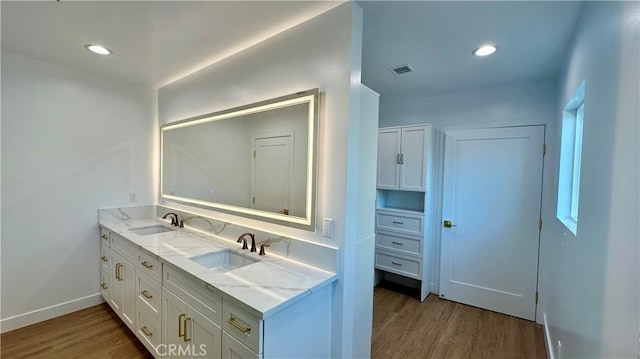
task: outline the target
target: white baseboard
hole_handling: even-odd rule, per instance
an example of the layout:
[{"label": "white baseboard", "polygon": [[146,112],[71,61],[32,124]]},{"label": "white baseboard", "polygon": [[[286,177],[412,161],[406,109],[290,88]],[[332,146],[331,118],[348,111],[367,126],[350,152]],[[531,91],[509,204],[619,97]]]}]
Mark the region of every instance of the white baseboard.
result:
[{"label": "white baseboard", "polygon": [[21,314],[0,320],[0,333],[3,333],[44,321],[73,312],[103,303],[104,301],[100,293],[95,294],[58,304],[44,308]]},{"label": "white baseboard", "polygon": [[546,313],[543,313],[543,319],[544,335],[547,352],[547,358],[550,359],[556,359],[555,354],[553,350],[552,342],[547,321]]}]

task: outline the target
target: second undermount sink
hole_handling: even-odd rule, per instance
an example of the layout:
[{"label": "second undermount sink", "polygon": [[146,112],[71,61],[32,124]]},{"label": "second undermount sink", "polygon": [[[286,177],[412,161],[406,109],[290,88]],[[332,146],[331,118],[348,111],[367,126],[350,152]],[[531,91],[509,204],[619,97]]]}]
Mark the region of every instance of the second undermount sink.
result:
[{"label": "second undermount sink", "polygon": [[176,229],[171,228],[161,225],[154,225],[152,226],[132,229],[128,230],[139,235],[147,235],[163,233],[166,232],[173,231]]},{"label": "second undermount sink", "polygon": [[230,250],[225,250],[221,251],[208,253],[188,258],[191,260],[209,269],[221,272],[226,272],[258,262],[259,260],[240,254],[234,252]]}]

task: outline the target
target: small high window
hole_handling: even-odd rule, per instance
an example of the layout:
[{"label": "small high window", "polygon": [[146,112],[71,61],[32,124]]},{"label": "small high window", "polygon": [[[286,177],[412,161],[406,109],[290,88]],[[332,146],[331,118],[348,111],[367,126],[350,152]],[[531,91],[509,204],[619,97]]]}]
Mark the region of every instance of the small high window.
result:
[{"label": "small high window", "polygon": [[575,236],[577,233],[581,162],[582,144],[584,120],[585,113],[584,106],[585,82],[583,81],[572,98],[565,107],[563,113],[561,140],[558,196],[557,211],[557,217]]}]

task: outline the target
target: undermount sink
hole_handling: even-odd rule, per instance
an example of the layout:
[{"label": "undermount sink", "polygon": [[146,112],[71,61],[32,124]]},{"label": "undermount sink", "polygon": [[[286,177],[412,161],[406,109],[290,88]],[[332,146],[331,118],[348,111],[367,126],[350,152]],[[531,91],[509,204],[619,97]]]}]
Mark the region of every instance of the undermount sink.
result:
[{"label": "undermount sink", "polygon": [[157,234],[172,231],[174,231],[174,229],[161,225],[155,225],[151,226],[132,229],[128,230],[139,235],[146,235]]},{"label": "undermount sink", "polygon": [[227,250],[209,253],[188,258],[191,260],[209,269],[221,272],[227,272],[236,269],[258,262],[259,260]]}]

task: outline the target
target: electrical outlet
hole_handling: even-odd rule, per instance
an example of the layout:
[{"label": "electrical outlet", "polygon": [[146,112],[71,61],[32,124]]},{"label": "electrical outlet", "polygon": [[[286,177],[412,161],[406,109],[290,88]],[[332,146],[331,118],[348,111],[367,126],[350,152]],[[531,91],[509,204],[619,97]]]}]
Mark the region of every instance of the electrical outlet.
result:
[{"label": "electrical outlet", "polygon": [[132,191],[129,195],[129,199],[131,203],[137,202],[137,193],[133,192]]},{"label": "electrical outlet", "polygon": [[334,228],[333,230],[334,224],[334,220],[331,218],[324,218],[323,221],[323,236],[327,238],[333,238],[333,234]]}]

